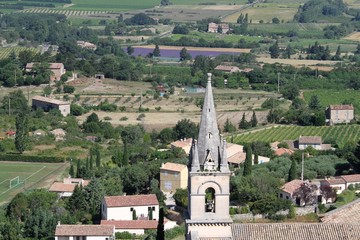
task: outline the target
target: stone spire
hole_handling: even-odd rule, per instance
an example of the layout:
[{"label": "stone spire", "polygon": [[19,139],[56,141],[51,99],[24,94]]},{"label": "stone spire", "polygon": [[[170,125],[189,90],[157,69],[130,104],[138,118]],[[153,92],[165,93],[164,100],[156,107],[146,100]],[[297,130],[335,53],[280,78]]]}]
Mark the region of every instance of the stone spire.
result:
[{"label": "stone spire", "polygon": [[208,80],[205,95],[200,124],[198,139],[198,156],[200,165],[205,166],[219,166],[219,153],[220,139],[216,116],[215,108],[214,103],[211,82],[211,73],[208,73]]}]

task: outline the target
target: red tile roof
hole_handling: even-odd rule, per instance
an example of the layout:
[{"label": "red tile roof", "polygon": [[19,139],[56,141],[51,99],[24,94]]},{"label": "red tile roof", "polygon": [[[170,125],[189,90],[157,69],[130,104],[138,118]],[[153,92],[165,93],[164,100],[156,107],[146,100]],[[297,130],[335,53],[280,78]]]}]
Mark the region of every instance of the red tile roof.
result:
[{"label": "red tile roof", "polygon": [[326,182],[330,185],[345,184],[345,180],[343,178],[339,177],[340,178],[332,178],[323,180],[320,182]]},{"label": "red tile roof", "polygon": [[51,186],[49,190],[49,191],[54,192],[73,192],[75,188],[76,184],[67,184],[60,182],[54,182]]},{"label": "red tile roof", "polygon": [[115,229],[156,229],[158,224],[158,221],[154,220],[101,220],[101,225],[110,225],[115,226]]},{"label": "red tile roof", "polygon": [[293,180],[283,185],[281,188],[282,191],[292,194],[298,189],[299,189],[302,183],[302,181],[298,179],[294,179],[296,180]]},{"label": "red tile roof", "polygon": [[283,154],[287,154],[291,155],[295,152],[294,151],[286,148],[277,148],[279,149],[275,150],[275,155],[280,156],[285,155]]},{"label": "red tile roof", "polygon": [[332,110],[352,110],[354,109],[353,106],[354,105],[331,105],[328,107]]},{"label": "red tile roof", "polygon": [[360,199],[358,199],[354,201],[340,207],[334,210],[328,212],[324,214],[324,215],[321,219],[322,222],[329,223],[338,223],[349,224],[356,223],[359,221],[360,217]]},{"label": "red tile roof", "polygon": [[182,170],[187,168],[187,166],[182,164],[168,162],[166,163],[161,166],[160,170],[164,170],[177,172],[181,172]]},{"label": "red tile roof", "polygon": [[[63,63],[49,63],[49,69],[60,69],[64,67]],[[35,63],[27,63],[26,65],[26,69],[32,69]]]},{"label": "red tile roof", "polygon": [[55,236],[113,236],[114,234],[114,226],[106,225],[57,225],[56,228],[55,232]]},{"label": "red tile roof", "polygon": [[360,174],[355,174],[351,175],[342,175],[341,178],[343,178],[347,183],[356,182],[360,182]]},{"label": "red tile roof", "polygon": [[104,199],[107,206],[108,207],[121,207],[138,206],[159,205],[159,203],[155,194],[150,194],[146,195],[139,195],[119,196],[105,196]]}]

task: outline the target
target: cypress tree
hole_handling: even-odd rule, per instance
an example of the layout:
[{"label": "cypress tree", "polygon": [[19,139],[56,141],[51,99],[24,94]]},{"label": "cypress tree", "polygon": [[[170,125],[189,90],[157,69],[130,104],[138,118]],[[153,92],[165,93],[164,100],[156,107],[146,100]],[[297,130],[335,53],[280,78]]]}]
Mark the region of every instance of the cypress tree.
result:
[{"label": "cypress tree", "polygon": [[159,240],[163,240],[165,239],[164,224],[164,211],[162,207],[161,207],[159,211],[159,219],[157,229],[157,235],[156,239]]},{"label": "cypress tree", "polygon": [[127,141],[125,141],[124,144],[123,149],[123,153],[122,166],[126,166],[128,164],[129,158],[128,150],[127,145]]},{"label": "cypress tree", "polygon": [[29,133],[28,124],[28,119],[27,115],[21,112],[16,117],[15,127],[16,126],[15,145],[16,149],[18,150],[21,155],[25,150],[28,144],[29,139],[28,138],[28,131]]},{"label": "cypress tree", "polygon": [[258,164],[258,155],[255,151],[254,156],[254,164]]},{"label": "cypress tree", "polygon": [[136,211],[137,210],[133,209],[132,214],[132,218],[133,220],[137,220],[137,216]]},{"label": "cypress tree", "polygon": [[252,161],[252,150],[250,145],[247,145],[246,148],[246,157],[245,161],[244,166],[243,176],[246,176],[251,175]]},{"label": "cypress tree", "polygon": [[80,176],[80,170],[81,164],[80,166],[80,161],[78,158],[77,164],[76,173],[76,177],[79,178]]},{"label": "cypress tree", "polygon": [[255,112],[256,111],[253,111],[253,114],[251,120],[250,124],[251,122],[251,127],[256,127],[258,122],[257,119]]},{"label": "cypress tree", "polygon": [[74,177],[74,168],[72,163],[69,170],[69,175],[72,177]]},{"label": "cypress tree", "polygon": [[89,169],[92,170],[93,168],[93,157],[94,156],[90,155],[89,165]]},{"label": "cypress tree", "polygon": [[241,120],[239,124],[239,129],[248,129],[250,126],[249,122],[246,121],[245,116],[245,112],[244,112]]},{"label": "cypress tree", "polygon": [[88,172],[89,168],[89,158],[86,158],[86,166],[85,164],[86,168],[86,172]]},{"label": "cypress tree", "polygon": [[295,159],[293,159],[292,162],[291,166],[289,170],[288,178],[288,182],[292,181],[292,180],[296,179],[297,175],[296,177],[297,167]]},{"label": "cypress tree", "polygon": [[101,158],[100,151],[97,147],[96,150],[96,167],[99,168],[101,163]]}]

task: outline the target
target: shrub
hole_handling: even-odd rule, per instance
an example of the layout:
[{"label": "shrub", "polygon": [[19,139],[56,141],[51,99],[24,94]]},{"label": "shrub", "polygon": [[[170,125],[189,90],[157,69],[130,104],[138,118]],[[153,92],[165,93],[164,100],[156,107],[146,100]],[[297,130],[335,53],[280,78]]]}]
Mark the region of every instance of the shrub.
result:
[{"label": "shrub", "polygon": [[108,116],[106,116],[105,115],[104,120],[108,120],[106,121],[112,120],[112,118]]},{"label": "shrub", "polygon": [[136,120],[141,121],[144,117],[145,119],[145,113],[144,115],[143,113],[139,115]]},{"label": "shrub", "polygon": [[63,88],[64,93],[68,93],[71,94],[75,91],[75,87],[74,86],[64,85]]},{"label": "shrub", "polygon": [[125,117],[121,117],[120,120],[121,121],[127,121],[128,119],[128,117],[124,116]]},{"label": "shrub", "polygon": [[40,162],[57,163],[64,162],[64,158],[60,157],[50,156],[40,156],[28,155],[10,154],[0,154],[0,161],[12,161],[31,162]]}]

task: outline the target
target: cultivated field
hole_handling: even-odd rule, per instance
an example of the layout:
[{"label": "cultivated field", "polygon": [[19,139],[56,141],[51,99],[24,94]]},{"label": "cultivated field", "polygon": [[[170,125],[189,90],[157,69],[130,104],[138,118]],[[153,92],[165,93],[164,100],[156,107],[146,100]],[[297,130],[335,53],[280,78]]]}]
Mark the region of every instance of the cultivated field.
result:
[{"label": "cultivated field", "polygon": [[352,33],[349,35],[345,37],[344,38],[344,39],[354,41],[360,42],[360,32],[355,32],[353,33]]},{"label": "cultivated field", "polygon": [[268,57],[262,57],[255,59],[258,61],[256,62],[265,63],[271,64],[278,63],[289,65],[291,65],[295,67],[311,66],[322,65],[328,65],[332,66],[339,62],[337,61],[331,61],[313,60],[309,60],[289,59],[275,59]]},{"label": "cultivated field", "polygon": [[[76,87],[76,93],[80,94],[80,99],[77,103],[83,105],[97,105],[103,101],[107,101],[120,107],[125,107],[125,111],[109,112],[96,112],[102,120],[111,122],[114,125],[141,124],[148,130],[156,129],[158,130],[167,127],[172,127],[181,119],[188,118],[197,123],[199,122],[201,111],[199,106],[197,106],[197,102],[203,98],[203,93],[187,93],[179,88],[175,90],[175,94],[168,98],[161,98],[155,99],[150,92],[153,91],[150,84],[141,82],[116,81],[108,79],[103,80],[86,79],[82,79],[71,84]],[[249,120],[251,118],[252,110],[260,109],[262,104],[267,98],[274,97],[273,93],[230,89],[214,89],[214,94],[218,117],[219,124],[221,128],[228,117],[237,126],[244,112]],[[140,114],[138,111],[140,104],[144,109],[148,108],[150,112],[145,112],[145,117],[140,120],[136,120]],[[257,117],[259,122],[264,122],[268,111],[257,111]],[[89,113],[78,118],[80,122],[85,120]]]},{"label": "cultivated field", "polygon": [[281,21],[287,22],[293,20],[293,18],[298,9],[299,3],[287,3],[263,3],[254,5],[254,7],[249,8],[230,15],[226,17],[223,21],[228,22],[236,22],[237,18],[239,17],[240,13],[246,14],[247,13],[252,23],[257,23],[261,21],[261,20],[266,23],[271,22],[272,18],[277,17]]},{"label": "cultivated field", "polygon": [[25,50],[30,50],[34,52],[35,52],[39,51],[35,48],[19,47],[10,47],[8,48],[0,47],[0,59],[3,59],[9,57],[12,52],[15,52],[16,55],[20,54],[18,53]]},{"label": "cultivated field", "polygon": [[[323,89],[318,89],[316,90],[310,90],[304,91],[304,97],[306,102],[309,102],[312,95],[316,95],[318,98],[321,104],[325,107],[331,104],[341,104],[345,101],[351,102],[351,103],[355,105],[356,108],[360,107],[360,92],[357,90],[337,90],[339,91]],[[359,114],[356,111],[355,114]],[[331,93],[328,92],[331,91]]]},{"label": "cultivated field", "polygon": [[[8,201],[18,193],[25,190],[42,187],[47,187],[55,180],[59,178],[63,173],[68,164],[64,163],[35,163],[13,162],[0,162],[0,205],[1,205]],[[10,180],[16,177],[19,176],[20,184],[10,189]]]},{"label": "cultivated field", "polygon": [[300,135],[305,136],[322,136],[323,141],[327,139],[332,139],[336,140],[337,144],[341,146],[348,142],[357,142],[360,138],[360,125],[341,125],[339,126],[325,126],[317,127],[313,126],[309,127],[295,126],[281,126],[271,127],[266,129],[253,132],[251,131],[234,136],[234,143],[245,143],[257,141],[272,142],[287,140],[294,140],[298,139]]}]

